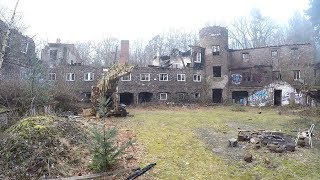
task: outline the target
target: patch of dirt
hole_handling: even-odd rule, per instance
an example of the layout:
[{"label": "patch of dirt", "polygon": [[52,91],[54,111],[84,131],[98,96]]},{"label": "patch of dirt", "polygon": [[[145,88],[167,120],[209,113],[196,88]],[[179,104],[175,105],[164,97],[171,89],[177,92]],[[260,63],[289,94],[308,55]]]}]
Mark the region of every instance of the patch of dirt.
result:
[{"label": "patch of dirt", "polygon": [[228,139],[236,137],[233,135],[235,134],[227,134],[219,132],[217,132],[213,129],[205,128],[198,128],[197,130],[196,128],[196,133],[200,138],[203,142],[204,141],[207,146],[208,149],[214,153],[222,157],[230,163],[233,163],[234,161],[238,161],[242,160],[246,151],[248,145],[243,144],[239,144],[239,146],[237,147],[229,147],[228,143]]}]

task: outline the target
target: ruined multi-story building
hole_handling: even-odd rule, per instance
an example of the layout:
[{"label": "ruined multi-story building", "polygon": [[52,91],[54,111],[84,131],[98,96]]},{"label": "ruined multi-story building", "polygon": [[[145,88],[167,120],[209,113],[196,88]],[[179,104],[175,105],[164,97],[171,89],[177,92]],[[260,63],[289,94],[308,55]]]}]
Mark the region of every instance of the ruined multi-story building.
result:
[{"label": "ruined multi-story building", "polygon": [[[7,41],[7,47],[6,47],[2,65],[0,67],[0,81],[8,81],[24,79],[27,77],[31,70],[34,61],[36,61],[35,52],[35,44],[32,38],[23,35],[22,33],[15,29],[10,29],[9,37]],[[7,24],[0,20],[0,49],[2,49],[2,43],[8,27]]]},{"label": "ruined multi-story building", "polygon": [[[315,102],[311,95],[311,91],[319,91],[316,88],[317,67],[315,63],[315,48],[310,44],[296,44],[264,47],[238,50],[229,49],[228,42],[228,30],[223,27],[213,26],[215,27],[206,27],[200,30],[200,43],[196,46],[190,46],[190,50],[186,52],[181,52],[175,49],[170,56],[162,56],[155,59],[152,66],[144,67],[136,67],[129,76],[122,78],[119,87],[121,102],[128,104],[153,101],[168,102],[194,102],[199,101],[207,103],[237,103],[253,105],[285,105],[290,103],[309,104]],[[127,54],[121,57],[130,56]]]},{"label": "ruined multi-story building", "polygon": [[92,66],[84,65],[82,60],[80,57],[78,52],[73,44],[67,44],[61,43],[59,38],[56,43],[49,43],[42,51],[41,55],[41,59],[47,68],[46,69],[46,78],[47,82],[52,88],[56,88],[59,93],[60,91],[62,95],[67,93],[75,95],[79,99],[85,101],[90,100],[91,96],[91,87],[96,85],[98,79],[99,79],[102,72],[102,68],[100,69]]},{"label": "ruined multi-story building", "polygon": [[[238,103],[250,105],[285,105],[290,103],[307,104],[315,104],[315,92],[319,92],[316,79],[320,66],[315,64],[315,48],[310,44],[296,44],[264,47],[238,50],[230,49],[228,45],[228,30],[223,27],[214,26],[201,29],[199,33],[200,41],[199,45],[190,45],[190,50],[184,52],[174,49],[170,55],[156,57],[151,64],[145,67],[135,67],[129,76],[122,77],[118,85],[118,92],[120,96],[120,102],[127,104],[137,104],[146,102],[205,103]],[[49,44],[42,52],[42,61],[48,64],[47,80],[60,89],[67,89],[85,99],[90,99],[91,86],[95,86],[99,77],[103,72],[103,68],[95,68],[83,65],[73,45],[58,42]],[[129,41],[121,41],[121,47],[119,63],[129,63]]]}]

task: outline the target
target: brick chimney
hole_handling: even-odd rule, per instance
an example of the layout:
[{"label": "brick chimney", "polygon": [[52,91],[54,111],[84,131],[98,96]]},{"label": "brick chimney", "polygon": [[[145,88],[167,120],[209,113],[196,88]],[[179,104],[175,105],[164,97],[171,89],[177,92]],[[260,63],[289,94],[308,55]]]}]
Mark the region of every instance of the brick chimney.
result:
[{"label": "brick chimney", "polygon": [[121,64],[128,63],[129,59],[129,40],[121,40],[121,44],[120,57],[119,63]]}]

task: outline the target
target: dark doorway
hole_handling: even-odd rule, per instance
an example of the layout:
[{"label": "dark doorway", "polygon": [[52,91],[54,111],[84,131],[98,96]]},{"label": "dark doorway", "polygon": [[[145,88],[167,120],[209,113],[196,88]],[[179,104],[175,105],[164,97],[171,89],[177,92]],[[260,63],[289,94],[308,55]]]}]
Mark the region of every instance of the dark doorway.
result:
[{"label": "dark doorway", "polygon": [[221,77],[221,66],[213,66],[213,77]]},{"label": "dark doorway", "polygon": [[152,98],[153,94],[149,92],[140,92],[138,96],[140,97],[138,97],[139,99],[139,103],[151,102],[152,100]]},{"label": "dark doorway", "polygon": [[127,93],[120,93],[120,103],[127,105],[130,105],[134,103],[134,97],[133,93],[129,93],[125,92]]},{"label": "dark doorway", "polygon": [[282,98],[282,90],[274,90],[274,105],[277,106],[281,106]]},{"label": "dark doorway", "polygon": [[236,103],[241,104],[245,104],[245,99],[248,98],[248,92],[246,91],[233,91],[232,94],[232,98],[235,104]]},{"label": "dark doorway", "polygon": [[222,89],[212,89],[212,99],[213,103],[222,103]]}]

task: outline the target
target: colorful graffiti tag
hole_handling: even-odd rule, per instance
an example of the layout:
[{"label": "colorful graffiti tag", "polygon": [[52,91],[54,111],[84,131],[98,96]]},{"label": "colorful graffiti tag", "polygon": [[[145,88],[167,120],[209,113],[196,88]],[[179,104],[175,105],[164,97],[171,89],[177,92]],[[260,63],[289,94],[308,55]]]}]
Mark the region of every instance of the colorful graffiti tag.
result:
[{"label": "colorful graffiti tag", "polygon": [[250,104],[255,105],[264,105],[262,104],[267,103],[268,100],[270,100],[268,91],[265,89],[258,91],[250,96],[249,96],[248,100]]},{"label": "colorful graffiti tag", "polygon": [[239,85],[241,83],[242,79],[242,75],[238,74],[233,74],[231,75],[232,81],[232,83],[236,85]]}]

